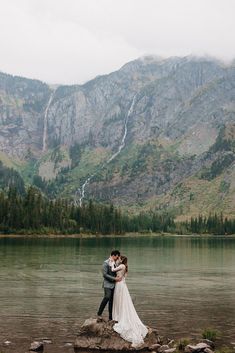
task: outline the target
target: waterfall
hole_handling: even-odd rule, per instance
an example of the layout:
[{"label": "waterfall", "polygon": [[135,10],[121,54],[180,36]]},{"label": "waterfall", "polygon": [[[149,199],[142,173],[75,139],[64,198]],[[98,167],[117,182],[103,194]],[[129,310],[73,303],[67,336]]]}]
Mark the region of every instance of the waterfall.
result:
[{"label": "waterfall", "polygon": [[124,134],[122,138],[121,143],[119,146],[118,150],[111,156],[105,164],[106,165],[108,164],[119,155],[122,150],[125,146],[125,142],[127,133],[127,130],[129,118],[133,111],[133,109],[136,99],[136,94],[133,99],[130,107],[127,114],[124,125]]},{"label": "waterfall", "polygon": [[95,175],[97,173],[94,173],[94,174],[88,177],[83,185],[82,184],[81,191],[79,188],[80,195],[79,202],[80,208],[82,205],[82,200],[84,199],[85,195],[85,188],[86,186]]},{"label": "waterfall", "polygon": [[127,113],[124,124],[124,133],[120,144],[117,151],[105,162],[91,175],[86,179],[81,188],[77,189],[76,193],[75,194],[75,204],[77,204],[76,197],[79,197],[79,203],[80,207],[82,206],[82,202],[85,196],[85,189],[86,187],[89,183],[92,178],[101,170],[117,157],[125,146],[125,142],[128,130],[128,124],[129,118],[133,111],[134,106],[136,101],[136,95],[135,95],[132,100],[131,106],[130,107]]},{"label": "waterfall", "polygon": [[48,114],[49,108],[53,99],[54,95],[54,92],[51,93],[51,94],[45,110],[44,116],[44,120],[43,137],[43,144],[42,151],[45,152],[47,145],[47,135],[48,119]]}]

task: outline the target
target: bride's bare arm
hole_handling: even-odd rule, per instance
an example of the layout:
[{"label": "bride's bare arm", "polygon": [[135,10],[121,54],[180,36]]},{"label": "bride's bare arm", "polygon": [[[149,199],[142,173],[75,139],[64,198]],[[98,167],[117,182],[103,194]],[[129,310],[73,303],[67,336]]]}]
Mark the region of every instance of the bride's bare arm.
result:
[{"label": "bride's bare arm", "polygon": [[110,262],[110,264],[112,272],[117,272],[121,270],[122,270],[124,265],[122,264],[118,265],[120,266],[114,267],[115,263],[114,262]]}]

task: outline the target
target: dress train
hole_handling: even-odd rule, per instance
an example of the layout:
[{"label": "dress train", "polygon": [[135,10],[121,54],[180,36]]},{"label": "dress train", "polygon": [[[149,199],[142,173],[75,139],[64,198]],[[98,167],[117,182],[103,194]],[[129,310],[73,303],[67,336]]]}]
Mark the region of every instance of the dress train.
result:
[{"label": "dress train", "polygon": [[113,311],[112,315],[114,320],[119,322],[112,327],[124,340],[131,342],[133,347],[136,347],[144,343],[144,339],[148,332],[147,327],[143,324],[138,315],[133,304],[129,291],[126,284],[125,277],[125,266],[121,264],[113,270],[121,272],[117,275],[123,277],[121,281],[116,283],[114,292],[113,307]]}]

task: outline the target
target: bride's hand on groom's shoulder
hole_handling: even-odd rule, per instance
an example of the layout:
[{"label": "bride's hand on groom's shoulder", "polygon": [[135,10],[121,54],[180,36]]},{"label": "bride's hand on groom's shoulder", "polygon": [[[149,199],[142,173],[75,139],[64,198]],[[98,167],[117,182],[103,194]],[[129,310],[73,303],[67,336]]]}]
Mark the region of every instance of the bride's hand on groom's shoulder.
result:
[{"label": "bride's hand on groom's shoulder", "polygon": [[114,261],[110,260],[109,261],[109,265],[110,267],[114,266]]}]

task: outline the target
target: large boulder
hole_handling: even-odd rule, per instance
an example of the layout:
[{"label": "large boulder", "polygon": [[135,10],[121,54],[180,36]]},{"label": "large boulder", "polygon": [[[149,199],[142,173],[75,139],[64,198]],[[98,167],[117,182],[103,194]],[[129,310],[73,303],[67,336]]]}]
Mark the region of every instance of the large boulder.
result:
[{"label": "large boulder", "polygon": [[145,339],[143,344],[137,348],[133,348],[130,343],[121,338],[119,334],[114,331],[113,328],[114,322],[112,321],[108,322],[90,318],[86,320],[79,330],[77,337],[75,341],[74,348],[75,352],[83,353],[100,351],[101,352],[127,352],[131,351],[133,352],[137,351],[140,352],[148,353],[155,344],[159,344],[160,340],[157,330],[148,328],[148,333]]}]

